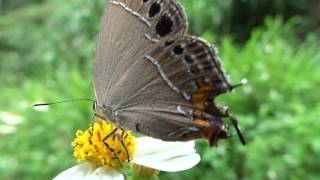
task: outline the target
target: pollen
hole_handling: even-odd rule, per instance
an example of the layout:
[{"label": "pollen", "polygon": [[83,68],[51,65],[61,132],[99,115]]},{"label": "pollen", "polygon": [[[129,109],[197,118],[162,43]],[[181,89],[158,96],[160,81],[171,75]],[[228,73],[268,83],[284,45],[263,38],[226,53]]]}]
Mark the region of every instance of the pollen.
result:
[{"label": "pollen", "polygon": [[78,161],[88,161],[99,167],[103,166],[112,168],[119,169],[133,159],[134,154],[136,150],[136,142],[134,137],[131,131],[124,131],[118,128],[114,125],[103,120],[98,120],[98,122],[92,124],[88,129],[84,131],[78,130],[76,133],[76,137],[72,143],[73,148],[74,146],[74,151],[73,155],[77,158]]}]

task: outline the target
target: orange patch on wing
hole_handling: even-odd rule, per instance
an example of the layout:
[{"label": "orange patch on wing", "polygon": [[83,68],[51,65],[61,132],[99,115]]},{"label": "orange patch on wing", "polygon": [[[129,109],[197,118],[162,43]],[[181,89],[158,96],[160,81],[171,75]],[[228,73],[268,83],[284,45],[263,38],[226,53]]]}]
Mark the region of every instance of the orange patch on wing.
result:
[{"label": "orange patch on wing", "polygon": [[224,133],[224,131],[221,131],[219,127],[209,123],[209,121],[204,118],[204,115],[207,109],[210,108],[211,100],[207,94],[214,93],[215,89],[215,87],[207,84],[201,78],[196,81],[196,82],[199,88],[192,95],[192,103],[194,107],[194,113],[193,111],[194,117],[194,123],[199,126],[203,128],[200,133],[199,135],[203,138],[207,139],[209,142],[211,146],[216,145],[220,139],[222,139],[226,137],[221,137],[219,136],[219,132]]},{"label": "orange patch on wing", "polygon": [[205,105],[204,101],[205,103],[206,99],[203,93],[194,92],[192,95],[192,104],[197,108],[195,109],[199,109],[204,110],[205,108],[204,104]]},{"label": "orange patch on wing", "polygon": [[205,119],[197,118],[194,120],[194,122],[197,126],[204,127],[210,127],[210,126],[209,122],[204,120]]},{"label": "orange patch on wing", "polygon": [[206,93],[215,91],[214,90],[214,87],[206,84],[204,83],[203,79],[199,79],[196,81],[198,86],[199,87],[197,91],[195,91],[192,95],[192,103],[195,107],[197,109],[201,110],[205,110],[207,106],[207,103],[208,99],[206,95]]}]

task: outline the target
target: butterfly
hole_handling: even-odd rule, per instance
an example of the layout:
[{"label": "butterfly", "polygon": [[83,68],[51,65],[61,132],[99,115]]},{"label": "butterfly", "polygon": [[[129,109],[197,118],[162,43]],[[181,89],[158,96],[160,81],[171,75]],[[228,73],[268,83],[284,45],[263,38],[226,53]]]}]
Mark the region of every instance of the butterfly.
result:
[{"label": "butterfly", "polygon": [[210,145],[217,145],[218,140],[230,137],[229,126],[224,122],[224,118],[230,118],[242,144],[246,143],[244,138],[240,131],[237,119],[229,114],[228,108],[217,106],[214,101],[217,96],[233,90],[236,86],[230,84],[223,70],[217,54],[217,49],[199,38],[186,35],[188,25],[186,16],[182,7],[178,1],[174,0],[109,0],[105,9],[100,30],[97,41],[96,50],[93,66],[94,88],[96,99],[94,106],[96,116],[109,121],[124,130],[129,130],[166,141],[186,141],[203,138],[208,140]]}]

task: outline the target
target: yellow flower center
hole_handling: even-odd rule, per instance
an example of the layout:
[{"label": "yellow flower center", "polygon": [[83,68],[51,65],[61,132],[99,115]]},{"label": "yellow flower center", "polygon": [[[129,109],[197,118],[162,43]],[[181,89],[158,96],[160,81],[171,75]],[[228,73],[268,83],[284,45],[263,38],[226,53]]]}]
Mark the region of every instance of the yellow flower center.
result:
[{"label": "yellow flower center", "polygon": [[[132,160],[136,149],[136,142],[134,137],[130,131],[126,131],[123,133],[122,129],[118,129],[113,133],[112,133],[117,127],[112,124],[100,119],[97,123],[95,123],[85,131],[78,130],[76,133],[76,137],[72,143],[72,145],[74,148],[74,156],[80,161],[86,160],[98,166],[102,166],[111,167],[117,169],[121,168],[123,164],[128,163],[128,160]],[[108,138],[103,139],[108,136]]]}]

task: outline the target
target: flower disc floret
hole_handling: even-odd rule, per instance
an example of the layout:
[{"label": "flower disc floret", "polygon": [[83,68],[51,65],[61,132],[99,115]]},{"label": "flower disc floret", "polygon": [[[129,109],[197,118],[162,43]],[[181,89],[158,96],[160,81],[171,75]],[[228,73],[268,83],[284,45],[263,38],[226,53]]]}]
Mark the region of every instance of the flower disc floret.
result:
[{"label": "flower disc floret", "polygon": [[[133,157],[136,150],[136,142],[134,137],[130,131],[125,131],[124,135],[121,129],[116,130],[114,134],[110,134],[112,135],[104,141],[104,138],[112,132],[117,128],[116,126],[103,120],[99,120],[98,122],[91,125],[88,129],[84,131],[78,130],[76,133],[76,137],[72,143],[73,148],[74,146],[74,151],[73,155],[80,161],[88,161],[92,163],[98,167],[102,166],[107,167],[118,169],[122,167],[122,165],[128,163],[128,159],[131,161]],[[120,142],[122,137],[122,141],[124,145]]]}]

